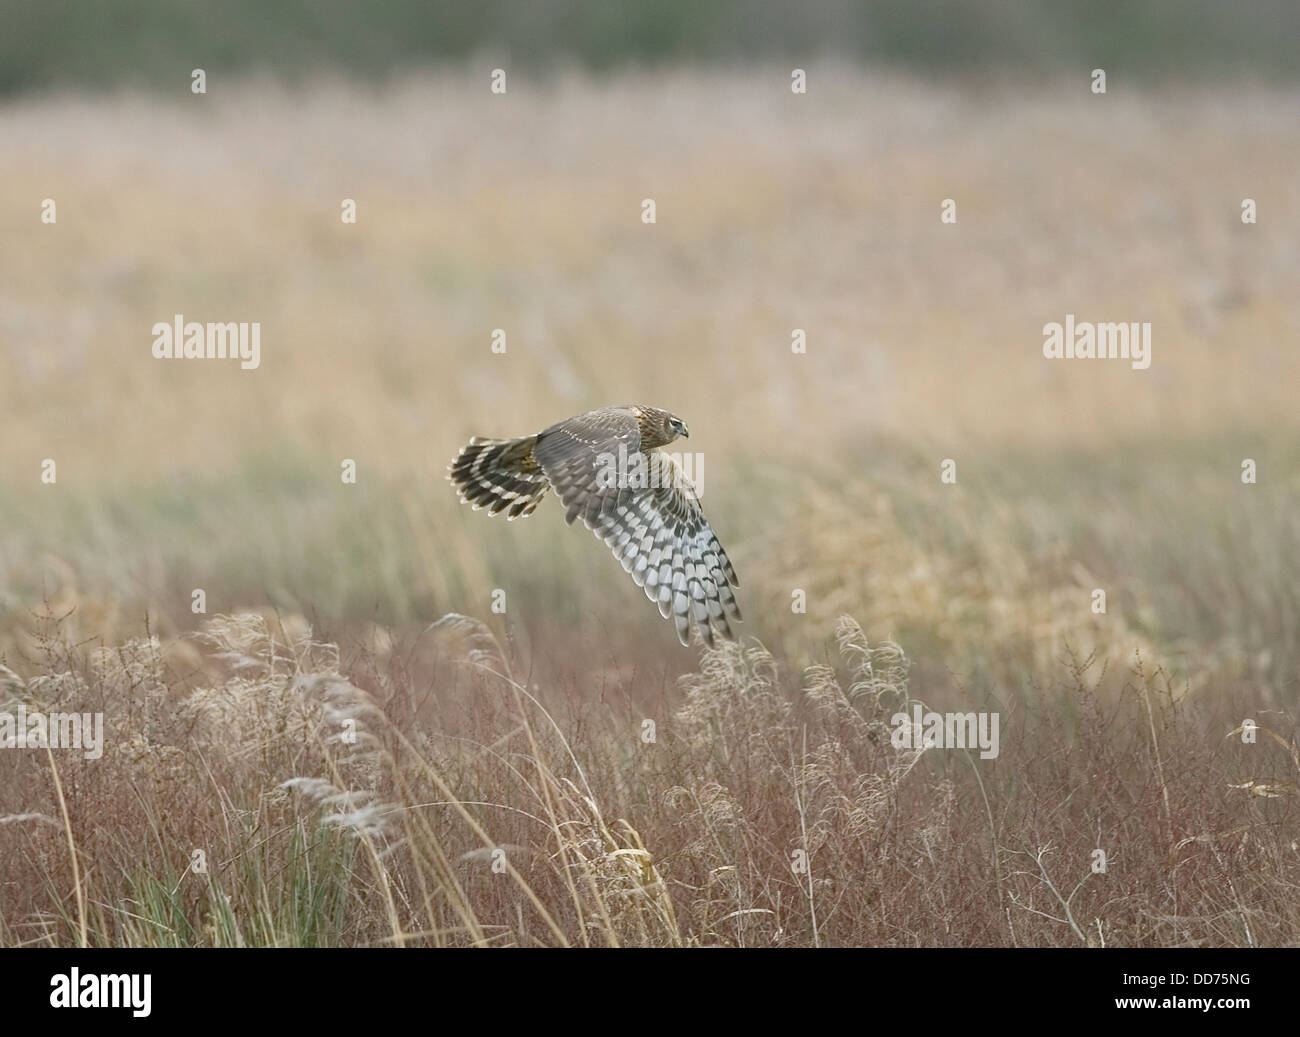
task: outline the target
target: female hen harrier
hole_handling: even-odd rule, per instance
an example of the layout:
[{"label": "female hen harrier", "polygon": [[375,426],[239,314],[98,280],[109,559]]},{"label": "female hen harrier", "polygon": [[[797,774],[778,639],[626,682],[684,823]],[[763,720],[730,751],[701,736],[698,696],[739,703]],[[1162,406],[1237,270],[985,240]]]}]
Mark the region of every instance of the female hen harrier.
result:
[{"label": "female hen harrier", "polygon": [[728,638],[734,637],[728,620],[742,620],[732,589],[739,585],[734,569],[702,511],[695,490],[673,458],[654,449],[690,434],[684,422],[661,408],[628,405],[603,408],[572,417],[531,436],[512,439],[472,438],[449,467],[449,478],[456,486],[461,500],[495,515],[506,510],[508,519],[530,515],[551,487],[566,507],[565,521],[570,524],[578,517],[604,542],[666,618],[673,615],[679,640],[686,646],[692,619],[709,645],[714,645],[714,630]]}]

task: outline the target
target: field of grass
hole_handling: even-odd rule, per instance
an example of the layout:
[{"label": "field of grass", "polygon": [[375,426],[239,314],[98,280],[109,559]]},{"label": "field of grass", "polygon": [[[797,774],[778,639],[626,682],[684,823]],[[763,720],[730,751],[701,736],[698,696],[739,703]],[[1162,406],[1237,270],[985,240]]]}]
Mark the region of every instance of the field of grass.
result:
[{"label": "field of grass", "polygon": [[[0,582],[0,708],[103,710],[105,755],[0,750],[0,944],[1293,945],[1300,943],[1300,689],[1300,363],[1294,91],[1241,86],[1089,94],[1086,82],[955,88],[825,65],[811,68],[807,96],[790,93],[788,67],[511,79],[503,97],[474,66],[372,86],[209,81],[209,94],[29,96],[0,107]],[[685,417],[705,462],[704,507],[740,573],[741,644],[685,650],[600,543],[565,524],[554,500],[513,524],[460,507],[443,471],[469,435],[524,435],[571,414],[617,401],[662,405]],[[261,321],[262,366],[153,359],[151,326],[179,312],[194,321]],[[888,718],[912,705],[1000,713],[1001,754],[894,749]],[[1078,319],[1152,322],[1152,365],[1043,359],[1043,324]],[[1256,745],[1234,734],[1247,718],[1261,726]],[[1241,224],[1241,199],[1257,201],[1259,223]],[[342,199],[356,199],[358,223],[339,221]]]}]

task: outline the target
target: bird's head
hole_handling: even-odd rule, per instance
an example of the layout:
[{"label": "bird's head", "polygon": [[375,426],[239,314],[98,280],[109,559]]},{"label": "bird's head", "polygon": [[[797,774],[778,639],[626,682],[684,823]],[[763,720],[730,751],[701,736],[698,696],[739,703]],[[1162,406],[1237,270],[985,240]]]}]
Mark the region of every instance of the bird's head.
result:
[{"label": "bird's head", "polygon": [[639,421],[642,449],[650,449],[667,445],[680,437],[689,437],[689,429],[684,421],[665,409],[649,407],[633,407]]}]

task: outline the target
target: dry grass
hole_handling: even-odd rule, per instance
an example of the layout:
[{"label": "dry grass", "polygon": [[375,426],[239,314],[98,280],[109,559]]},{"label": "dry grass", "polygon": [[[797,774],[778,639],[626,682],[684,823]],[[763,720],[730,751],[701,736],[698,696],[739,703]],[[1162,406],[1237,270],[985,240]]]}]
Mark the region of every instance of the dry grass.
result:
[{"label": "dry grass", "polygon": [[[1295,942],[1300,916],[1292,893],[1300,864],[1295,825],[1297,750],[1274,732],[1257,750],[1235,745],[1178,704],[1167,677],[1135,661],[1120,703],[1102,706],[1090,663],[1076,661],[1059,691],[1074,709],[1012,714],[1000,759],[891,746],[889,716],[915,702],[899,646],[869,643],[855,621],[840,620],[834,657],[795,675],[755,641],[704,653],[700,672],[683,677],[679,709],[650,718],[626,708],[594,712],[580,699],[526,688],[488,630],[473,620],[448,616],[427,634],[459,654],[474,691],[449,710],[415,708],[408,674],[367,652],[343,667],[335,646],[314,642],[297,618],[279,623],[251,613],[211,619],[200,634],[202,669],[184,679],[170,672],[156,637],[78,657],[51,636],[46,674],[27,681],[8,675],[4,708],[103,707],[110,717],[109,750],[101,761],[60,754],[68,821],[39,754],[0,755],[5,792],[27,804],[25,815],[0,817],[8,837],[0,942],[9,944],[198,945],[990,945],[1263,945]],[[1105,874],[1090,871],[1096,848],[1108,854]]]},{"label": "dry grass", "polygon": [[[530,81],[521,73],[494,99],[474,69],[376,88],[215,83],[206,98],[48,97],[0,107],[0,211],[8,247],[0,252],[0,655],[4,700],[105,710],[110,733],[104,759],[0,751],[0,943],[346,944],[1300,944],[1295,688],[1300,669],[1300,455],[1292,135],[1298,96],[1255,88],[1127,93],[1009,85],[962,91],[821,66],[799,99],[782,69]],[[717,653],[686,652],[594,540],[565,528],[554,507],[509,526],[459,508],[441,473],[469,434],[520,434],[590,406],[626,400],[660,403],[685,416],[706,459],[706,507],[741,574],[746,641]],[[906,701],[1002,713],[998,761],[893,749],[887,718]],[[1044,362],[1041,326],[1065,315],[1153,322],[1152,370]],[[150,326],[173,315],[263,322],[261,370],[152,360]],[[1249,717],[1267,729],[1253,747],[1231,734]],[[1239,224],[1241,198],[1259,201],[1260,224]],[[343,197],[358,199],[358,226],[337,222]],[[212,620],[189,611],[193,588],[205,588]],[[58,200],[57,226],[35,220],[44,197]],[[1241,458],[1259,461],[1259,485],[1240,484]],[[791,328],[808,329],[808,355],[790,354]],[[641,198],[658,200],[658,225],[639,223]],[[358,460],[358,485],[339,483],[341,459]],[[958,486],[937,479],[945,457],[958,460]],[[957,226],[937,220],[946,197],[958,200]],[[58,484],[39,483],[45,457],[58,460]],[[505,357],[488,348],[495,327],[510,335]],[[504,617],[488,611],[494,588],[509,593]]]}]

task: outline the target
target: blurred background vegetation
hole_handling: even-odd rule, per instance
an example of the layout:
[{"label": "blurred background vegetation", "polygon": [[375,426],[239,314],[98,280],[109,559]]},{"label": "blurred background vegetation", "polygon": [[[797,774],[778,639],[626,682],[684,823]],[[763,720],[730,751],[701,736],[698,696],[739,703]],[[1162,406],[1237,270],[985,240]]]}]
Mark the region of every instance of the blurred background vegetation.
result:
[{"label": "blurred background vegetation", "polygon": [[330,68],[379,79],[417,64],[487,52],[518,65],[578,64],[594,70],[638,63],[842,57],[933,73],[1047,76],[1083,64],[1129,78],[1240,76],[1291,80],[1297,75],[1295,40],[1300,38],[1300,5],[1281,0],[1229,4],[1216,0],[952,0],[863,2],[859,0],[648,0],[625,4],[604,0],[480,1],[472,3],[431,3],[421,0],[360,4],[347,0],[227,0],[119,0],[107,4],[70,0],[6,0],[0,7],[0,93],[43,87],[170,83],[194,66],[227,71],[270,71],[287,78]]},{"label": "blurred background vegetation", "polygon": [[[86,632],[112,641],[147,615],[168,634],[192,627],[191,589],[206,586],[213,611],[268,604],[326,621],[417,627],[449,610],[480,614],[493,587],[511,589],[509,628],[531,623],[534,644],[558,643],[553,626],[594,641],[559,657],[589,661],[603,645],[670,672],[691,659],[661,652],[673,639],[600,548],[547,513],[508,528],[461,509],[441,475],[469,434],[520,434],[613,400],[653,401],[688,416],[708,457],[708,511],[742,572],[752,634],[806,660],[840,612],[858,616],[871,637],[901,636],[947,691],[1005,648],[987,687],[1048,672],[1062,639],[1126,651],[1140,641],[1182,674],[1243,673],[1271,699],[1294,689],[1300,592],[1275,574],[1296,569],[1296,418],[1295,73],[1300,7],[1283,3],[815,2],[477,2],[0,3],[0,227],[0,414],[0,655],[34,601],[113,602]],[[260,371],[159,364],[146,352],[152,323],[177,313],[264,323]],[[1045,363],[1040,328],[1067,313],[1155,322],[1153,369]],[[1244,492],[1236,473],[1244,456],[1261,463],[1261,485]],[[346,456],[361,465],[361,485],[340,493],[338,465]],[[1110,588],[1111,614],[1100,621],[1085,606],[1093,587]],[[959,458],[960,488],[938,487],[936,464]],[[486,67],[510,69],[509,97],[488,92]],[[637,208],[647,194],[660,199],[662,222],[646,229]],[[808,67],[813,92],[792,98],[788,69]],[[59,460],[57,489],[34,481],[44,458]],[[484,348],[495,327],[510,330],[508,357]],[[58,199],[57,226],[32,217],[42,198]],[[791,328],[809,329],[809,355],[789,354]],[[1095,66],[1111,75],[1101,103],[1087,88]],[[207,69],[210,94],[190,95],[191,68]],[[960,224],[940,224],[938,204],[959,199]],[[339,223],[341,198],[358,199],[359,223]],[[1259,225],[1240,223],[1242,198],[1259,201]],[[809,591],[808,616],[790,613],[792,588]]]}]

